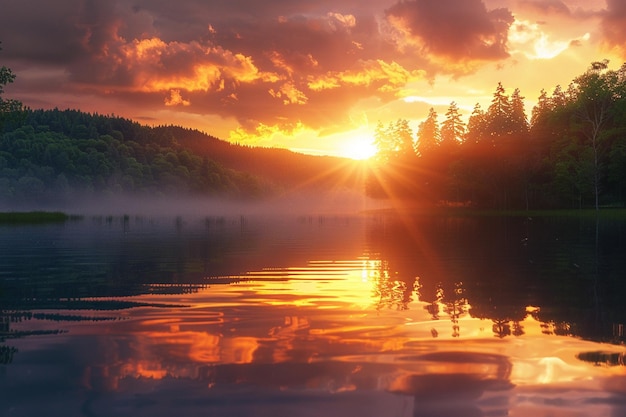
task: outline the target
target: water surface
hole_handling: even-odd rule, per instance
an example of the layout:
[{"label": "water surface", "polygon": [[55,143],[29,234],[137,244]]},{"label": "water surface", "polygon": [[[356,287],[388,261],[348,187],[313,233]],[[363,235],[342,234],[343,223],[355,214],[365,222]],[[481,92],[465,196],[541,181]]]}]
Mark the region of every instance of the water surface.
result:
[{"label": "water surface", "polygon": [[65,224],[0,227],[0,414],[10,416],[55,415],[119,416],[217,415],[222,416],[613,416],[626,415],[626,369],[623,365],[626,282],[624,222],[576,218],[408,216],[378,214],[365,216],[234,217],[177,218],[159,217],[89,217]]}]

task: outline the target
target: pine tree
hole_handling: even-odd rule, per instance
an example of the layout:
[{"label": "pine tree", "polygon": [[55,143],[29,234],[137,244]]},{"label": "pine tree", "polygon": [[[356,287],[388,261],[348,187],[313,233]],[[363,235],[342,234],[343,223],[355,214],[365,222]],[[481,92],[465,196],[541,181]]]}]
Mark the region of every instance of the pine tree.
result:
[{"label": "pine tree", "polygon": [[510,123],[511,133],[520,136],[525,136],[529,130],[529,126],[525,110],[524,102],[523,101],[524,97],[521,96],[520,90],[516,88],[511,96],[510,103]]},{"label": "pine tree", "polygon": [[486,114],[482,109],[479,103],[477,103],[474,108],[472,113],[468,121],[466,134],[465,135],[466,140],[465,141],[466,143],[475,144],[479,143],[484,142],[487,129],[487,125]]},{"label": "pine tree", "polygon": [[544,121],[548,114],[550,110],[550,101],[545,90],[546,89],[542,89],[538,98],[537,103],[533,108],[531,113],[531,117],[530,124],[532,129],[538,128]]},{"label": "pine tree", "polygon": [[393,135],[397,145],[398,152],[400,157],[407,158],[414,156],[414,145],[413,132],[408,123],[408,120],[404,119],[399,119],[396,123],[393,129]]},{"label": "pine tree", "polygon": [[455,101],[452,101],[446,113],[446,120],[442,123],[441,130],[441,146],[448,149],[455,147],[463,142],[465,133],[465,126],[463,122],[457,105]]},{"label": "pine tree", "polygon": [[511,130],[511,104],[503,86],[501,82],[499,82],[493,97],[491,104],[488,109],[486,114],[487,130],[487,134],[492,144],[496,144],[499,139],[509,134]]},{"label": "pine tree", "polygon": [[385,128],[380,120],[375,130],[374,138],[374,142],[378,149],[377,158],[380,162],[387,162],[409,157],[414,155],[413,133],[406,119],[398,119],[395,123],[391,123]]},{"label": "pine tree", "polygon": [[546,91],[542,89],[536,105],[532,109],[529,133],[530,131],[531,150],[540,155],[544,154],[549,149],[552,138],[552,130],[554,123],[554,119],[552,109],[552,103]]},{"label": "pine tree", "polygon": [[420,123],[417,135],[416,154],[421,157],[424,157],[429,155],[438,148],[440,140],[440,133],[437,119],[438,115],[433,108],[431,108],[427,117],[426,120]]},{"label": "pine tree", "polygon": [[563,92],[562,88],[559,84],[555,88],[550,99],[550,108],[552,111],[557,110],[563,108],[567,104],[568,100],[568,95],[575,95],[574,88],[571,83],[567,93]]}]

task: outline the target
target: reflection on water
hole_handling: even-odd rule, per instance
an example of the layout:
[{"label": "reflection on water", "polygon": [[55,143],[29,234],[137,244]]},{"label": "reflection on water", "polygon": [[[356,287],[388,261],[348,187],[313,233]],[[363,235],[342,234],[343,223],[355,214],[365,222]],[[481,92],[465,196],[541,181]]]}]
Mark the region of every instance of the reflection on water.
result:
[{"label": "reflection on water", "polygon": [[407,217],[378,215],[349,217],[157,219],[134,217],[88,219],[63,225],[2,227],[0,243],[0,412],[4,415],[195,415],[466,416],[535,415],[539,416],[620,415],[626,414],[626,375],[623,324],[626,320],[623,223],[596,219]]}]

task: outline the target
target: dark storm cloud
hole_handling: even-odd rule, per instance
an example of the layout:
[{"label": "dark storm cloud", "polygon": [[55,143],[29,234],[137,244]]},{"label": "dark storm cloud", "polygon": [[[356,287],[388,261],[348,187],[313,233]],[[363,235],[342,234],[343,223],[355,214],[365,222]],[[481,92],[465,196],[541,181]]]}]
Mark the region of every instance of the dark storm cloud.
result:
[{"label": "dark storm cloud", "polygon": [[497,60],[506,58],[508,54],[506,45],[508,29],[513,22],[513,15],[506,9],[497,9],[488,11],[481,0],[413,0],[398,3],[387,10],[387,17],[401,30],[407,33],[425,52],[449,59],[462,60]]}]

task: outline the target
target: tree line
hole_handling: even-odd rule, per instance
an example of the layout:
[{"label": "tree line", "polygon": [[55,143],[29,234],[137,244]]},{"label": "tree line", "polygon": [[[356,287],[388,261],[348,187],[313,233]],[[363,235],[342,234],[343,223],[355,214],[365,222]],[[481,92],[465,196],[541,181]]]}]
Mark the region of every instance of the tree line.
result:
[{"label": "tree line", "polygon": [[199,156],[179,144],[168,129],[147,127],[120,117],[84,113],[76,110],[37,110],[23,109],[11,120],[5,119],[0,144],[0,202],[62,201],[80,195],[96,194],[100,195],[130,193],[142,195],[191,194],[237,197],[253,197],[262,195],[271,189],[269,182],[248,173],[227,168],[206,156]]},{"label": "tree line", "polygon": [[468,205],[501,209],[510,209],[623,206],[626,201],[626,63],[616,70],[610,70],[606,61],[592,63],[585,73],[575,78],[566,89],[556,86],[550,95],[543,89],[529,118],[526,114],[522,94],[517,88],[508,96],[502,83],[498,83],[489,107],[484,110],[478,103],[465,124],[455,101],[451,103],[441,124],[437,112],[432,108],[414,135],[406,120],[399,120],[386,126],[379,122],[374,135],[379,150],[368,180],[367,191],[371,196],[399,198],[431,204]]}]

